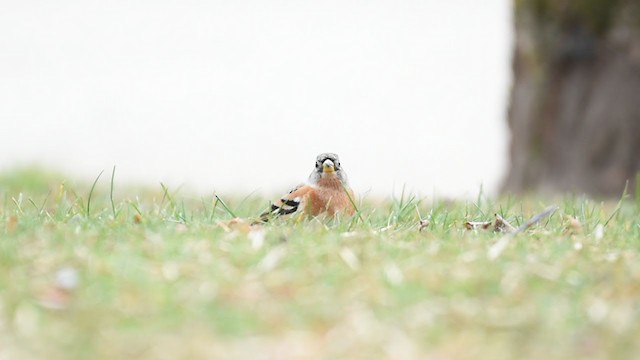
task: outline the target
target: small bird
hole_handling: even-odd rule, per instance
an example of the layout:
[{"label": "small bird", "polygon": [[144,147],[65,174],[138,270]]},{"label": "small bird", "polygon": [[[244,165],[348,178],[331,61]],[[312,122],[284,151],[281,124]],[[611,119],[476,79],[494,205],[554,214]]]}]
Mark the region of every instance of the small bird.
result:
[{"label": "small bird", "polygon": [[341,213],[353,216],[354,210],[354,192],[349,188],[346,174],[342,168],[337,154],[331,153],[324,153],[317,156],[314,169],[307,182],[296,187],[287,194],[271,205],[270,210],[260,215],[260,219],[266,223],[270,217],[296,214],[313,217],[323,214],[331,216]]}]

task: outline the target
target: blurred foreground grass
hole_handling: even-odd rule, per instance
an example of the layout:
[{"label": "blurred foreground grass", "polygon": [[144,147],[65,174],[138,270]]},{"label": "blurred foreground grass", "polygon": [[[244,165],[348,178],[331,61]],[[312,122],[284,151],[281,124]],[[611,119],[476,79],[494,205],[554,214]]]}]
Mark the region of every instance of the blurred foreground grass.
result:
[{"label": "blurred foreground grass", "polygon": [[[381,202],[363,201],[361,218],[334,221],[274,222],[258,228],[232,221],[230,211],[242,218],[258,215],[269,203],[263,198],[225,199],[228,210],[211,195],[201,198],[166,189],[127,189],[115,182],[112,204],[109,174],[103,175],[89,199],[91,184],[65,184],[62,176],[31,170],[0,174],[0,359],[53,358],[134,358],[138,359],[219,358],[223,359],[354,358],[522,359],[631,358],[640,353],[640,205],[629,199],[605,204],[584,198],[487,200],[482,197],[468,202],[422,201],[406,196]],[[465,221],[491,221],[496,212],[517,226],[552,202],[561,207],[552,216],[514,238],[496,260],[488,259],[488,249],[504,235],[488,230],[465,230]],[[418,212],[431,223],[419,232]]]}]

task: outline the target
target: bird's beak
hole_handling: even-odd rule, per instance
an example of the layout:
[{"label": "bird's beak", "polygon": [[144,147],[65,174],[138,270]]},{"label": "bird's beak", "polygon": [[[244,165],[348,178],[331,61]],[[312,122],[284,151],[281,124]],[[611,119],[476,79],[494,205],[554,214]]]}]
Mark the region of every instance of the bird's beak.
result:
[{"label": "bird's beak", "polygon": [[323,173],[332,173],[335,171],[335,167],[333,161],[332,161],[328,159],[323,162]]}]

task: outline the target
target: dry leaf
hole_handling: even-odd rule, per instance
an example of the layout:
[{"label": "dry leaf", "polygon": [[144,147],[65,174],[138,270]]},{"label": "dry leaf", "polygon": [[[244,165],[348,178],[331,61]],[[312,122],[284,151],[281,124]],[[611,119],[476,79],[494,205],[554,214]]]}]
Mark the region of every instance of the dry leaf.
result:
[{"label": "dry leaf", "polygon": [[419,219],[419,232],[420,232],[425,228],[426,228],[430,225],[430,221],[425,219],[421,219],[420,221]]},{"label": "dry leaf", "polygon": [[493,224],[489,221],[468,221],[464,224],[466,229],[470,230],[477,229],[487,229]]},{"label": "dry leaf", "polygon": [[243,219],[239,218],[234,218],[227,221],[218,221],[217,224],[226,232],[238,231],[244,234],[248,234],[251,230],[251,224],[247,221]]},{"label": "dry leaf", "polygon": [[13,215],[11,216],[9,216],[6,220],[6,229],[7,233],[11,233],[15,231],[17,227],[18,220],[17,216]]},{"label": "dry leaf", "polygon": [[513,226],[501,216],[500,215],[496,213],[495,215],[496,221],[495,219],[494,231],[499,232],[513,233],[517,229]]},{"label": "dry leaf", "polygon": [[133,219],[134,223],[139,224],[141,224],[143,219],[141,215],[136,213],[133,217]]}]

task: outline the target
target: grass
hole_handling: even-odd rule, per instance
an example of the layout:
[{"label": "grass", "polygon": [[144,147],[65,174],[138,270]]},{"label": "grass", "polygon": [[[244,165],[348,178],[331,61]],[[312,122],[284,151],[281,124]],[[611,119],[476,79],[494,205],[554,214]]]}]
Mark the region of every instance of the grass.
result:
[{"label": "grass", "polygon": [[[480,196],[474,201],[425,201],[408,194],[382,202],[357,200],[358,219],[310,220],[299,222],[275,221],[257,229],[230,219],[256,217],[269,202],[256,196],[238,200],[218,194],[200,198],[159,185],[156,189],[131,189],[114,182],[115,167],[109,183],[79,184],[64,182],[62,176],[29,170],[0,174],[0,358],[97,358],[175,359],[180,358],[381,358],[502,359],[633,358],[640,350],[640,203],[626,196],[617,201],[605,202],[570,196],[560,199],[517,198],[491,199]],[[517,227],[552,203],[560,207],[552,216],[513,238],[498,258],[490,261],[487,251],[504,235],[485,230],[465,230],[465,221],[491,221],[496,212]],[[55,280],[61,269],[70,269],[78,275],[78,285],[65,289]],[[419,213],[431,223],[419,232]],[[58,307],[47,304],[58,298]]]}]

